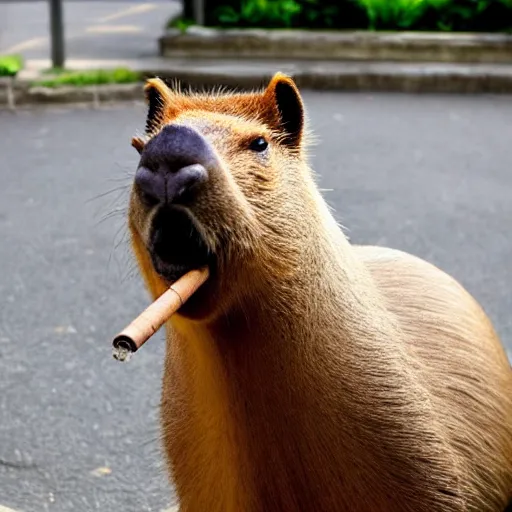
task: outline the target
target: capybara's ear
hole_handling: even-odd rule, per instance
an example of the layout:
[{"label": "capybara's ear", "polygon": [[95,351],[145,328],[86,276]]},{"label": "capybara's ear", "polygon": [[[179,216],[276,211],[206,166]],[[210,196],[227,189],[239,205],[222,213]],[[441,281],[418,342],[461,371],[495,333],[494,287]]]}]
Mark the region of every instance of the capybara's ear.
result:
[{"label": "capybara's ear", "polygon": [[276,73],[271,80],[264,93],[264,99],[268,106],[272,107],[277,116],[277,129],[283,132],[283,142],[292,147],[297,147],[301,145],[304,127],[304,107],[301,96],[297,87],[292,78],[282,73]]},{"label": "capybara's ear", "polygon": [[164,112],[171,102],[171,91],[164,81],[158,78],[147,79],[144,89],[148,110],[146,122],[146,134],[152,134],[164,120]]}]

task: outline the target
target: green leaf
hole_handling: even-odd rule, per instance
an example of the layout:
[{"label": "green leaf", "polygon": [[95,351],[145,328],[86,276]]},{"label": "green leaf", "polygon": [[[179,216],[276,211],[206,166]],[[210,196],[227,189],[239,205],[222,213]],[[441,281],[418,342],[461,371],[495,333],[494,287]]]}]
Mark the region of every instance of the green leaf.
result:
[{"label": "green leaf", "polygon": [[23,67],[23,58],[19,55],[6,55],[4,56],[0,56],[0,76],[15,76]]},{"label": "green leaf", "polygon": [[239,22],[240,17],[239,13],[238,13],[230,6],[220,6],[216,11],[216,16],[220,22],[230,24]]}]

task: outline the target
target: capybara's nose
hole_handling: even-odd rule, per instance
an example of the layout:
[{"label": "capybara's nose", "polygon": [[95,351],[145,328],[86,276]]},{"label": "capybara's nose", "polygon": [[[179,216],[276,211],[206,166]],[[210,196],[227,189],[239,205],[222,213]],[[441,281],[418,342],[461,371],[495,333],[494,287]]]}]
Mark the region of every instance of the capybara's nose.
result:
[{"label": "capybara's nose", "polygon": [[208,172],[213,166],[216,160],[214,153],[205,138],[195,130],[189,127],[180,125],[168,125],[149,141],[142,152],[139,167],[136,172],[135,181],[144,200],[152,205],[161,204],[177,204],[191,200],[199,185],[205,182],[208,178]]}]

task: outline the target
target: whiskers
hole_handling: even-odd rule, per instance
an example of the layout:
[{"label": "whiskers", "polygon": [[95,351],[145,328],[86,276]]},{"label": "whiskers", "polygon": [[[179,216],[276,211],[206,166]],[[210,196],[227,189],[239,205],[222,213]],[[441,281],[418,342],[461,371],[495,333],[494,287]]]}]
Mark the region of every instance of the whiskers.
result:
[{"label": "whiskers", "polygon": [[122,283],[136,274],[136,265],[130,247],[130,239],[127,218],[128,220],[129,202],[133,179],[133,171],[116,164],[120,175],[105,179],[107,190],[89,198],[87,204],[94,203],[98,205],[93,216],[95,220],[94,226],[97,230],[106,223],[108,231],[113,230],[112,243],[107,262],[107,272],[111,271],[112,262],[116,263],[117,274]]}]

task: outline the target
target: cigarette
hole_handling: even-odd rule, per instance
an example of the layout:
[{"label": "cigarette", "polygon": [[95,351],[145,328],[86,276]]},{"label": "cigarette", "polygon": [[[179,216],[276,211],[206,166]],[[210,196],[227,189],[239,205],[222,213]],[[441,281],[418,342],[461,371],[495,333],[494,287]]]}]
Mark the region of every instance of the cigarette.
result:
[{"label": "cigarette", "polygon": [[120,361],[128,361],[131,355],[135,352],[167,322],[179,309],[208,278],[209,274],[208,268],[197,270],[192,270],[173,283],[167,291],[166,291],[121,332],[113,339],[113,357]]}]

